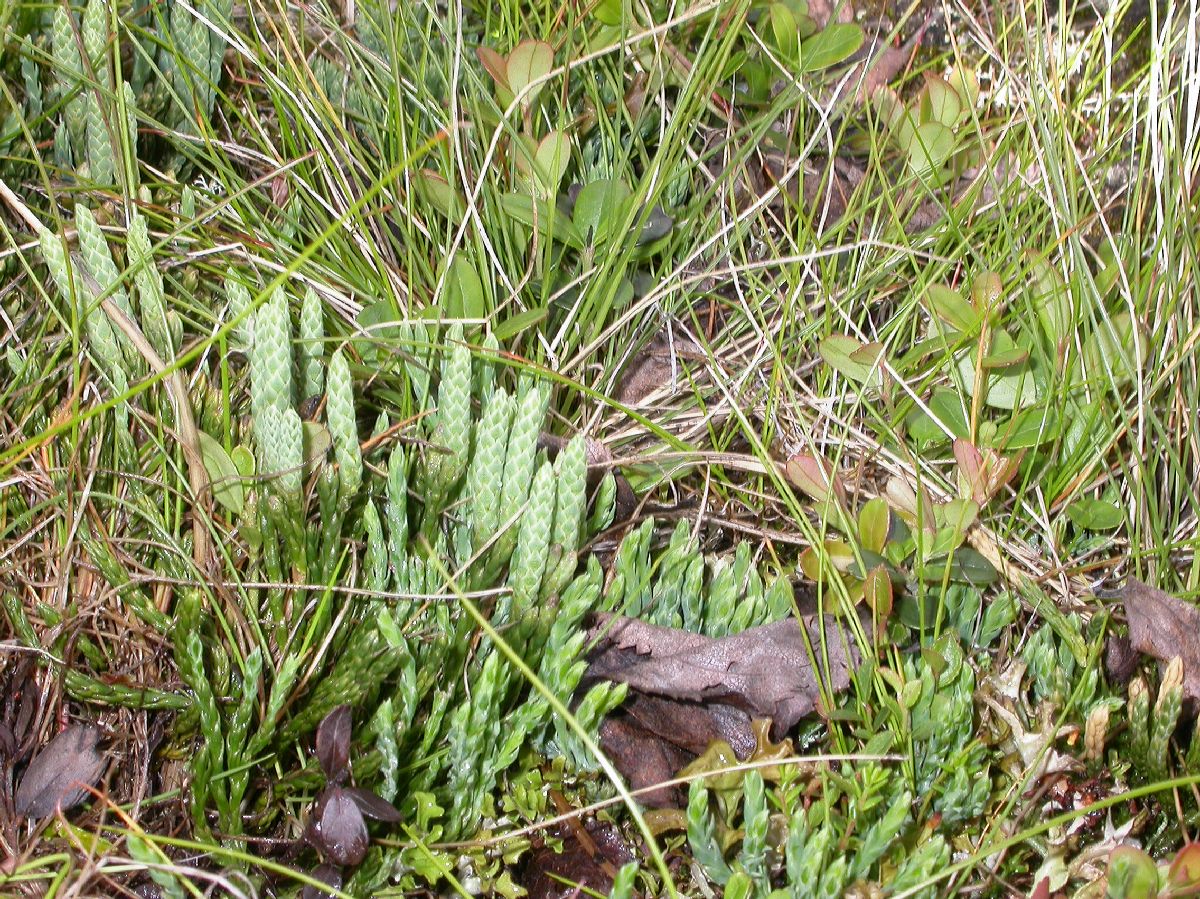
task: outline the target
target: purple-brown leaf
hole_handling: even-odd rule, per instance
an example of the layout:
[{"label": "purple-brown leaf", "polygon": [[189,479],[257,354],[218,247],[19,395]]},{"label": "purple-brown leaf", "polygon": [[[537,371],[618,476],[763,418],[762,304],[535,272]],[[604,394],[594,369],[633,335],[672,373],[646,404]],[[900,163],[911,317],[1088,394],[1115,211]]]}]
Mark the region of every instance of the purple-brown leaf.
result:
[{"label": "purple-brown leaf", "polygon": [[316,752],[318,760],[327,778],[331,783],[339,784],[345,780],[349,759],[352,723],[350,705],[343,704],[338,706],[327,714],[318,727],[316,737]]},{"label": "purple-brown leaf", "polygon": [[1189,603],[1130,578],[1121,592],[1129,627],[1130,644],[1135,649],[1166,663],[1178,655],[1183,661],[1183,679],[1182,690],[1185,698],[1194,701],[1200,698],[1200,609]]},{"label": "purple-brown leaf", "polygon": [[356,805],[362,814],[375,820],[391,823],[395,823],[401,821],[401,814],[394,806],[370,790],[354,787],[344,787],[344,791]]},{"label": "purple-brown leaf", "polygon": [[[333,890],[341,889],[343,881],[342,872],[339,868],[329,864],[321,864],[311,872],[311,876],[325,884]],[[302,893],[302,899],[332,899],[333,892],[322,890],[311,885],[306,885]]]},{"label": "purple-brown leaf", "polygon": [[89,789],[97,783],[105,766],[105,760],[95,749],[100,736],[98,729],[89,724],[76,724],[69,727],[52,740],[35,756],[25,772],[14,798],[14,807],[17,813],[32,818],[41,818],[72,807],[83,801]]},{"label": "purple-brown leaf", "polygon": [[367,851],[369,839],[364,818],[353,798],[342,787],[332,786],[322,792],[314,804],[306,835],[307,841],[331,861],[341,866],[355,866],[363,860]]}]

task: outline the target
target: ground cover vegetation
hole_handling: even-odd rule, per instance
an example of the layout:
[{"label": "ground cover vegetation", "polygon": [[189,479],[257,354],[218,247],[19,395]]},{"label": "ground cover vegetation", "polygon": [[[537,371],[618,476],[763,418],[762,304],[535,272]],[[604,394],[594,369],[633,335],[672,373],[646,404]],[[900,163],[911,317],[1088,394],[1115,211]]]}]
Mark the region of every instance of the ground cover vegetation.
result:
[{"label": "ground cover vegetation", "polygon": [[202,896],[1146,896],[1191,894],[1200,882],[1193,836],[1200,821],[1200,615],[1196,181],[1200,170],[1200,52],[1196,2],[831,4],[823,0],[548,3],[13,1],[0,8],[0,600],[0,889],[6,895]]}]

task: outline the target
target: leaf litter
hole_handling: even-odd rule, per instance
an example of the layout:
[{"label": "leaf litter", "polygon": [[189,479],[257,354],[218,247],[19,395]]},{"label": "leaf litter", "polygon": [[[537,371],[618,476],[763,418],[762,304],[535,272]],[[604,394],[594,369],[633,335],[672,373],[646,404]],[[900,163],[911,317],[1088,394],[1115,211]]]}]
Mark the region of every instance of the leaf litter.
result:
[{"label": "leaf litter", "polygon": [[1126,582],[1120,594],[1126,613],[1129,629],[1129,642],[1132,649],[1166,663],[1179,656],[1183,664],[1182,694],[1193,708],[1200,697],[1200,608],[1130,577]]},{"label": "leaf litter", "polygon": [[108,760],[96,750],[101,733],[94,725],[81,723],[69,726],[48,743],[33,759],[24,773],[14,798],[14,809],[20,815],[36,819],[70,809],[84,801],[90,790],[99,781]]},{"label": "leaf litter", "polygon": [[650,789],[667,780],[716,741],[727,743],[741,762],[751,757],[758,742],[753,722],[770,718],[773,732],[781,735],[819,707],[823,687],[835,694],[847,688],[861,660],[857,645],[831,615],[807,614],[754,627],[736,634],[717,638],[621,616],[597,614],[588,635],[594,643],[583,685],[603,680],[627,684],[630,695],[617,714],[609,717],[600,728],[601,744],[621,772],[646,805],[656,807],[681,806],[681,793],[675,788]]}]

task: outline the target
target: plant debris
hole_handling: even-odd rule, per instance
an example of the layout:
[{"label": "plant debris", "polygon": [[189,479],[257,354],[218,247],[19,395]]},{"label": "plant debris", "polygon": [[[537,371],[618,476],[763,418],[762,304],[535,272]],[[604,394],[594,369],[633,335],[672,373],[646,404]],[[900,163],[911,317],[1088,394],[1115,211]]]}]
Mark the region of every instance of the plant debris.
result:
[{"label": "plant debris", "polygon": [[773,719],[775,733],[785,732],[815,709],[821,688],[813,657],[825,645],[828,651],[826,683],[834,693],[846,688],[860,657],[852,640],[840,632],[832,616],[802,616],[803,632],[792,617],[719,638],[715,638],[619,616],[598,615],[589,636],[599,641],[589,660],[587,680],[607,679],[628,684],[631,690],[676,699],[720,702],[740,708],[754,716]]},{"label": "plant debris", "polygon": [[583,890],[605,895],[611,890],[617,870],[636,857],[613,824],[590,820],[582,824],[575,819],[557,826],[550,832],[552,836],[534,849],[523,867],[521,881],[531,899],[563,899],[584,895]]},{"label": "plant debris", "polygon": [[1193,707],[1200,696],[1200,609],[1185,601],[1131,578],[1126,581],[1121,593],[1129,627],[1129,640],[1133,649],[1166,663],[1177,656],[1183,661],[1183,695]]},{"label": "plant debris", "polygon": [[[752,756],[757,742],[752,726],[753,719],[772,719],[775,734],[783,734],[816,708],[823,683],[834,693],[845,689],[861,658],[853,640],[839,630],[833,617],[802,616],[803,630],[792,617],[724,637],[715,638],[619,616],[597,615],[589,635],[596,641],[584,682],[607,680],[628,684],[631,694],[618,715],[609,718],[601,728],[601,744],[636,791],[670,779],[688,760],[702,753],[715,739],[727,742],[741,761]],[[680,792],[665,788],[640,794],[643,803],[655,807],[680,806]],[[820,658],[825,645],[828,664],[814,665],[814,654]]]},{"label": "plant debris", "polygon": [[82,802],[90,790],[99,780],[107,761],[95,748],[101,736],[99,730],[91,724],[76,724],[70,726],[53,739],[35,756],[25,772],[14,797],[14,808],[18,814],[37,819],[70,809]]}]

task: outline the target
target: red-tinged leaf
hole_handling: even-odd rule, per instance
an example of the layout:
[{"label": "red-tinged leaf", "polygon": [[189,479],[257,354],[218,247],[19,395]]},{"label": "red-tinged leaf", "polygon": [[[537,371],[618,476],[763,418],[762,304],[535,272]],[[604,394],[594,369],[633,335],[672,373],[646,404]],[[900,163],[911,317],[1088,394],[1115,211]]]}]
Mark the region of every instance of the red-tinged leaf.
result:
[{"label": "red-tinged leaf", "polygon": [[100,734],[97,728],[89,724],[76,724],[70,726],[47,744],[33,759],[25,771],[14,797],[14,808],[18,814],[31,818],[42,818],[69,809],[83,801],[88,794],[88,790],[98,782],[107,761],[95,750]]},{"label": "red-tinged leaf", "polygon": [[493,79],[497,85],[505,89],[509,89],[509,85],[507,73],[507,62],[503,56],[491,48],[480,46],[476,52],[478,57],[484,68]]},{"label": "red-tinged leaf", "polygon": [[[545,42],[528,40],[520,43],[511,51],[506,62],[507,84],[514,94],[518,94],[527,86],[548,74],[553,68],[554,49]],[[537,87],[527,97],[525,102],[530,102],[541,89]]]},{"label": "red-tinged leaf", "polygon": [[984,272],[973,281],[971,291],[971,297],[974,307],[986,315],[998,309],[1003,292],[1003,285],[999,275],[994,272]]},{"label": "red-tinged leaf", "polygon": [[1169,892],[1172,897],[1185,896],[1192,896],[1200,894],[1200,842],[1190,842],[1180,849],[1171,864],[1167,875]]},{"label": "red-tinged leaf", "polygon": [[314,803],[309,824],[306,830],[306,838],[310,844],[331,861],[341,866],[355,866],[364,859],[368,846],[369,839],[364,818],[353,798],[343,789],[335,786],[324,790]]},{"label": "red-tinged leaf", "polygon": [[811,497],[821,502],[845,502],[845,488],[841,480],[828,463],[813,454],[802,453],[790,457],[785,466],[785,473],[792,484]]},{"label": "red-tinged leaf", "polygon": [[350,705],[342,704],[327,714],[318,727],[316,738],[316,752],[318,760],[328,780],[336,784],[345,780],[349,761],[352,722]]},{"label": "red-tinged leaf", "polygon": [[401,813],[391,804],[370,790],[356,787],[347,787],[343,790],[352,800],[362,813],[362,814],[375,820],[391,823],[395,823],[401,821]]},{"label": "red-tinged leaf", "polygon": [[1029,899],[1050,899],[1050,877],[1044,876],[1037,884],[1034,889],[1030,894]]},{"label": "red-tinged leaf", "polygon": [[969,441],[962,438],[956,438],[953,444],[953,452],[957,465],[961,484],[972,499],[979,503],[985,502],[983,478],[983,457],[979,450]]}]

